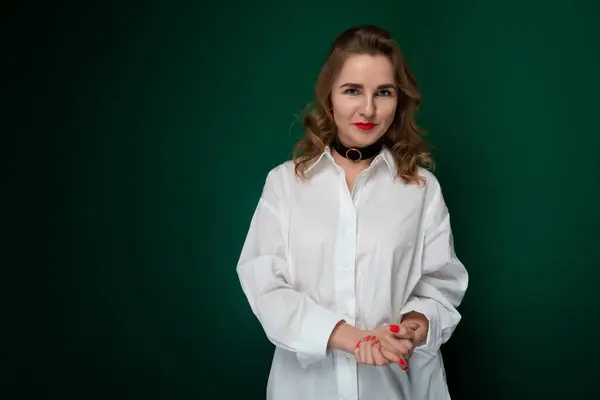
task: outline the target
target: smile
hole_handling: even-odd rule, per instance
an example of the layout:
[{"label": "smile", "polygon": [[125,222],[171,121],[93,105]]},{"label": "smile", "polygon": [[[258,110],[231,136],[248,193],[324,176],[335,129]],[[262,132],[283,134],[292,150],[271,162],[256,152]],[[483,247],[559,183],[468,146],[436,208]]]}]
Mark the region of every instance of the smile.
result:
[{"label": "smile", "polygon": [[355,123],[355,126],[362,130],[370,130],[372,129],[377,125],[373,123],[368,123],[358,122],[360,123]]}]

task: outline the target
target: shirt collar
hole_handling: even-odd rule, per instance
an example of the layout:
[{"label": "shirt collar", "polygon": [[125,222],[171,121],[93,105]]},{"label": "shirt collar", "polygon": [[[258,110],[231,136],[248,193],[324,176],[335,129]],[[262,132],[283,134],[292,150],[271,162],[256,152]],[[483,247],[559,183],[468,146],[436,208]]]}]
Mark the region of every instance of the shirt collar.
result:
[{"label": "shirt collar", "polygon": [[[381,151],[375,158],[371,166],[377,165],[379,162],[383,161],[386,165],[391,174],[392,178],[395,178],[397,174],[396,163],[394,158],[390,150],[384,145]],[[314,167],[323,162],[322,160],[325,158],[329,159],[332,163],[336,163],[332,155],[330,146],[326,146],[324,150],[316,160],[307,168],[306,173],[310,172]]]},{"label": "shirt collar", "polygon": [[392,177],[393,178],[395,178],[397,174],[397,169],[396,162],[391,151],[385,146],[384,146],[380,154],[387,166],[389,170]]}]

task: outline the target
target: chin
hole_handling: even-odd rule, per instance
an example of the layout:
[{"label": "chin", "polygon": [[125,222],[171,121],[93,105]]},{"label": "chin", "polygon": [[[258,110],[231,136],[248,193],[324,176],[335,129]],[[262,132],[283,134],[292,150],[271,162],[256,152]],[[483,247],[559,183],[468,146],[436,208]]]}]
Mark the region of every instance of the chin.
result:
[{"label": "chin", "polygon": [[362,132],[362,131],[357,134],[350,137],[353,144],[360,147],[364,147],[373,144],[383,136],[380,132]]}]

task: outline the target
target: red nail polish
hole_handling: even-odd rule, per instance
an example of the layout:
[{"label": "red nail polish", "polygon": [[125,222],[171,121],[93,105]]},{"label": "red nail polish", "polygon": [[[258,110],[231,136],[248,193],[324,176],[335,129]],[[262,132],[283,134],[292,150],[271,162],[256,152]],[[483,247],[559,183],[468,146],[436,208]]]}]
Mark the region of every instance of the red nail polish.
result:
[{"label": "red nail polish", "polygon": [[403,366],[406,366],[406,364],[404,360],[400,360],[397,362]]},{"label": "red nail polish", "polygon": [[401,328],[397,325],[390,325],[389,328],[391,332],[398,333],[400,329]]},{"label": "red nail polish", "polygon": [[361,343],[360,339],[356,344],[356,348],[359,348]]}]

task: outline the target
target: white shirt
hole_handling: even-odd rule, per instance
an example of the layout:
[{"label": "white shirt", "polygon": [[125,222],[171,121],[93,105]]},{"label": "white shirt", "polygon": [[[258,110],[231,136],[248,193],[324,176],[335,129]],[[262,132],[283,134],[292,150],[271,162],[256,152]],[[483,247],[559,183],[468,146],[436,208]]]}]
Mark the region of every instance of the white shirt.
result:
[{"label": "white shirt", "polygon": [[[419,169],[427,183],[423,186],[405,184],[396,174],[395,161],[386,147],[359,176],[351,194],[346,183],[344,170],[336,163],[328,147],[308,171],[308,180],[301,180],[294,175],[294,165],[291,160],[279,165],[269,172],[240,256],[237,270],[241,285],[251,308],[261,324],[269,340],[276,346],[267,388],[267,399],[280,400],[418,400],[449,399],[440,347],[451,335],[461,318],[456,308],[462,300],[468,284],[468,272],[455,255],[449,217],[438,180],[427,170]],[[334,326],[342,320],[363,330],[401,321],[401,316],[412,310],[423,313],[430,321],[427,343],[417,348],[408,363],[408,374],[395,363],[385,366],[358,365],[352,354],[326,347]]]}]

